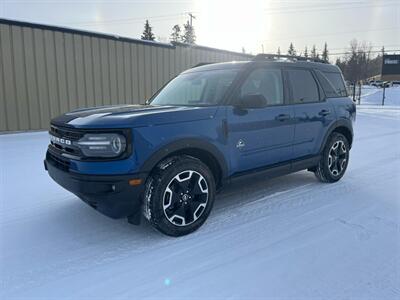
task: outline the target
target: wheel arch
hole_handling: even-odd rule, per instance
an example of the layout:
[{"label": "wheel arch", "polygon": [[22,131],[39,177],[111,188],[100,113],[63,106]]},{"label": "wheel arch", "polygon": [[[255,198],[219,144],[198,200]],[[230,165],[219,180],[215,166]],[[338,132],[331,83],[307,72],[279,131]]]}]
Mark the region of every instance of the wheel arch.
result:
[{"label": "wheel arch", "polygon": [[349,143],[350,148],[351,148],[353,141],[353,133],[352,124],[350,120],[346,120],[342,119],[337,121],[329,127],[328,131],[325,135],[320,151],[322,151],[326,144],[329,138],[333,132],[337,132],[342,134],[345,136]]},{"label": "wheel arch", "polygon": [[216,182],[216,186],[219,187],[223,184],[223,179],[227,177],[228,172],[228,168],[226,160],[223,154],[219,151],[217,147],[206,141],[197,139],[188,138],[173,142],[164,146],[151,155],[146,161],[141,169],[145,172],[149,173],[162,161],[170,157],[181,155],[188,155],[198,159],[208,166],[213,174]]}]

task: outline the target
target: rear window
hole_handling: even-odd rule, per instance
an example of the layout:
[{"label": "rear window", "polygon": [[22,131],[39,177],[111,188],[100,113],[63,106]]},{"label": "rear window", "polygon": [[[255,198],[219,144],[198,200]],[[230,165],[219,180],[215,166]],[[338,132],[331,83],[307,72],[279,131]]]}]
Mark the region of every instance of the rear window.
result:
[{"label": "rear window", "polygon": [[333,72],[326,72],[316,71],[317,75],[320,82],[325,92],[326,96],[326,97],[330,98],[335,97],[343,97],[347,96],[347,92],[345,87],[341,73]]},{"label": "rear window", "polygon": [[310,71],[306,70],[298,69],[292,69],[288,71],[289,79],[292,89],[292,95],[294,103],[299,104],[297,103],[302,103],[319,102],[319,93],[317,84],[315,80]]}]

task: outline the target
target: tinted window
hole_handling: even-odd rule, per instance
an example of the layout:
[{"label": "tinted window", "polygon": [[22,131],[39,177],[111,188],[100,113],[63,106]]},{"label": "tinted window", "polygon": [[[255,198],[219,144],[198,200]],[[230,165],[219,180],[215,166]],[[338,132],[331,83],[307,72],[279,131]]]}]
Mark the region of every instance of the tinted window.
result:
[{"label": "tinted window", "polygon": [[319,81],[324,91],[327,98],[337,97],[341,96],[335,91],[335,89],[331,83],[323,73],[317,70],[316,69],[316,74]]},{"label": "tinted window", "polygon": [[188,73],[180,75],[167,84],[153,99],[151,102],[152,105],[166,105],[189,106],[205,106],[218,104],[224,95],[236,76],[237,70],[220,70],[197,72]]},{"label": "tinted window", "polygon": [[318,87],[315,80],[310,71],[306,70],[293,70],[288,71],[289,76],[289,80],[292,88],[292,95],[294,103],[304,103],[315,102],[319,101],[319,96]]},{"label": "tinted window", "polygon": [[334,88],[338,96],[347,96],[346,88],[345,87],[341,73],[322,72],[329,81]]},{"label": "tinted window", "polygon": [[251,72],[246,80],[243,84],[240,91],[240,96],[259,94],[264,96],[267,105],[276,105],[283,104],[284,100],[283,93],[283,87],[281,71],[277,69],[265,69],[261,68],[255,70]]}]

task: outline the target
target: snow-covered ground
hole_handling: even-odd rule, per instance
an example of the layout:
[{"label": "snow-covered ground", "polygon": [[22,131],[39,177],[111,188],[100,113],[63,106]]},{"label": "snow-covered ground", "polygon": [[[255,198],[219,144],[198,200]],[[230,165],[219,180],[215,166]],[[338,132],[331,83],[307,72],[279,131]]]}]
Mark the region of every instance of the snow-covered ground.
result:
[{"label": "snow-covered ground", "polygon": [[[378,105],[382,106],[383,93],[383,89],[371,86],[366,85],[362,87],[361,92],[361,96],[360,105]],[[393,86],[395,87],[385,88],[385,95],[384,106],[400,106],[400,86]]]},{"label": "snow-covered ground", "polygon": [[106,299],[115,298],[137,299],[180,298],[248,299],[258,297],[276,299],[350,299],[400,299],[400,118],[391,110],[360,106],[355,127],[355,140],[347,173],[340,182],[333,184],[320,184],[311,173],[305,171],[270,180],[259,179],[228,187],[218,196],[209,220],[196,233],[180,238],[170,238],[157,233],[146,222],[140,226],[129,225],[125,220],[113,220],[103,216],[54,183],[44,171],[42,161],[48,141],[47,134],[42,132],[0,136],[1,203],[0,216],[0,299],[33,298],[57,299],[62,298]]}]

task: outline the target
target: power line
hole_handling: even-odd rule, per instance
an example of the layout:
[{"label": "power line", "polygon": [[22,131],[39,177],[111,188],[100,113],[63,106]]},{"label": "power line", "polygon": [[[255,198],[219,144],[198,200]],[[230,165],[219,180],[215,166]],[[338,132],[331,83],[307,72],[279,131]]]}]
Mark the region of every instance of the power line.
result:
[{"label": "power line", "polygon": [[380,4],[376,3],[366,4],[368,5],[360,4],[361,5],[349,3],[349,5],[335,4],[326,5],[318,6],[313,5],[305,6],[298,6],[294,7],[292,6],[288,6],[284,8],[276,8],[264,9],[267,13],[267,15],[284,14],[298,13],[300,12],[305,13],[312,12],[331,11],[347,9],[358,9],[362,8],[381,7],[399,6],[400,4],[397,2],[392,2],[388,3],[382,3]]},{"label": "power line", "polygon": [[[338,2],[326,3],[317,5],[313,4],[308,5],[288,6],[280,6],[274,7],[267,9],[263,9],[269,14],[286,14],[304,12],[314,12],[330,10],[347,9],[378,7],[396,6],[400,6],[399,1],[394,1],[388,0],[392,2],[386,3],[375,3],[367,4],[362,1],[345,2],[337,3]],[[198,12],[186,12],[171,14],[152,16],[147,16],[132,18],[113,19],[97,21],[87,21],[67,22],[64,24],[77,25],[95,25],[99,24],[128,23],[134,23],[134,21],[141,21],[148,19],[152,21],[161,20],[169,20],[174,19],[179,16],[189,15],[191,21],[196,18],[193,14],[205,14],[197,11]],[[275,2],[280,4],[282,2]],[[288,3],[294,3],[293,1]]]},{"label": "power line", "polygon": [[[388,47],[400,47],[400,44],[394,45],[395,44],[389,45],[384,44],[380,45],[366,45],[367,48],[380,48],[385,47],[385,52]],[[335,50],[333,51],[341,50],[345,51],[349,49],[349,47],[343,47],[339,48],[331,48],[327,49],[330,51]],[[316,51],[323,51],[323,49],[321,48],[317,48],[316,46]],[[306,45],[304,46],[308,48],[309,51],[311,47],[309,47],[314,45]],[[303,50],[301,49],[297,48],[299,49],[297,50]],[[275,50],[271,50],[272,52]],[[390,51],[392,50],[388,50],[386,51]]]},{"label": "power line", "polygon": [[[333,53],[329,53],[329,55],[344,55],[352,53],[352,51],[347,51],[345,52]],[[385,53],[390,52],[400,52],[400,49],[396,49],[388,50],[385,49]],[[379,50],[375,50],[371,51],[366,51],[368,54],[368,52],[371,53],[380,53],[383,51]],[[355,52],[357,52],[356,50]]]},{"label": "power line", "polygon": [[282,41],[294,39],[296,40],[301,39],[312,37],[331,36],[347,34],[361,33],[366,32],[386,31],[391,30],[395,30],[400,29],[400,26],[396,26],[396,27],[385,28],[377,29],[366,30],[350,31],[340,32],[330,33],[326,33],[322,34],[314,35],[295,36],[277,39],[263,40],[264,41]]},{"label": "power line", "polygon": [[[370,48],[374,48],[391,47],[400,47],[400,44],[395,44],[397,45],[391,44],[393,45],[366,45],[366,47]],[[349,48],[347,47],[342,48],[344,47],[340,48],[332,48],[328,49],[331,51],[334,50],[346,50]],[[323,50],[318,48],[317,48],[317,50]]]},{"label": "power line", "polygon": [[77,25],[93,25],[112,24],[134,23],[137,21],[144,22],[144,20],[149,19],[147,20],[153,21],[159,19],[176,19],[176,17],[183,16],[189,14],[186,12],[182,12],[184,13],[179,13],[166,15],[150,16],[146,16],[134,18],[113,19],[107,20],[97,21],[77,22],[67,22],[64,24]]}]

